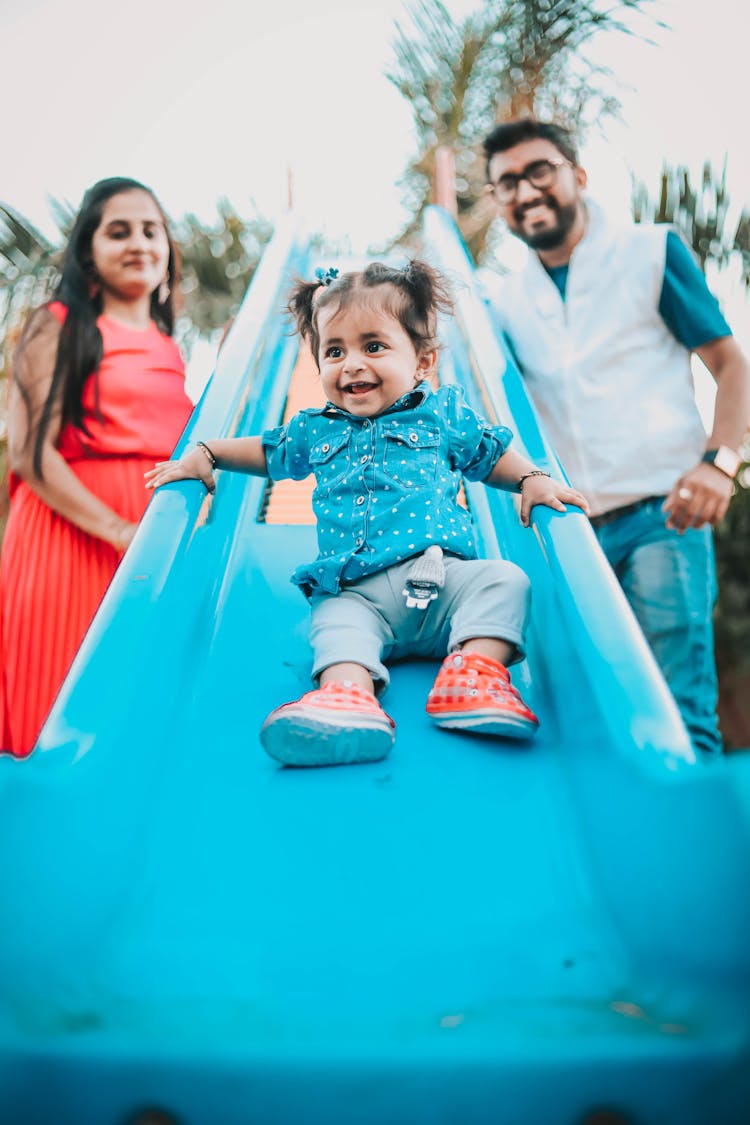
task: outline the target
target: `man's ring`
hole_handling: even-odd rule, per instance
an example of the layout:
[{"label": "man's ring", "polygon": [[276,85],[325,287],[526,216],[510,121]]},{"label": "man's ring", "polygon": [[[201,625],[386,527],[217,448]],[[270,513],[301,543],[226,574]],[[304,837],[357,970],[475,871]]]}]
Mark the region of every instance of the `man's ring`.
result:
[{"label": "man's ring", "polygon": [[692,499],[693,495],[692,491],[688,487],[683,487],[678,490],[677,496],[682,500],[688,502]]}]

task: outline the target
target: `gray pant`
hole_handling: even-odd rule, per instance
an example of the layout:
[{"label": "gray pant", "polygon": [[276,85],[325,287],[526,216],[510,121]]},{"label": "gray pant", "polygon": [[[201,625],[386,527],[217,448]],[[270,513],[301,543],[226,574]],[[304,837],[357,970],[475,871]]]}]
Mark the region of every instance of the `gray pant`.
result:
[{"label": "gray pant", "polygon": [[312,595],[311,643],[314,651],[313,678],[317,679],[327,666],[348,661],[368,668],[378,688],[386,687],[390,678],[384,661],[410,657],[441,658],[470,638],[483,637],[503,640],[516,647],[512,663],[525,658],[525,629],[530,597],[530,583],[525,573],[514,564],[503,560],[465,560],[447,556],[445,562],[445,585],[426,609],[407,608],[402,592],[413,558],[363,579],[333,595]]}]

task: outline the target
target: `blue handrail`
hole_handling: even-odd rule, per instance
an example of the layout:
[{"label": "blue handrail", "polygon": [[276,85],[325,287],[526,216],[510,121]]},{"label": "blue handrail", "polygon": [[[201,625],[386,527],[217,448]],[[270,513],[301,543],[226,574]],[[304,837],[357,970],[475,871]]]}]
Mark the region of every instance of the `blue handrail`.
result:
[{"label": "blue handrail", "polygon": [[[98,715],[90,706],[91,699],[106,698],[112,667],[124,667],[164,640],[154,633],[164,619],[171,619],[171,644],[180,620],[189,628],[185,613],[165,611],[165,601],[174,596],[174,583],[167,580],[190,556],[193,579],[190,588],[197,604],[214,604],[235,542],[231,534],[207,536],[201,532],[216,520],[217,503],[200,482],[187,481],[157,492],[86,636],[38,742],[37,752],[54,754],[57,759],[81,758],[95,743]],[[280,415],[290,372],[283,369],[294,361],[296,350],[281,312],[291,276],[301,270],[308,248],[300,242],[297,220],[289,213],[278,224],[218,357],[216,367],[174,452],[177,457],[200,437],[235,435],[243,430],[254,431],[256,418]],[[241,478],[225,482],[223,494],[248,485]],[[251,481],[259,499],[265,482]],[[204,566],[194,566],[195,554],[205,554]],[[160,600],[160,616],[152,613],[156,600]],[[195,577],[199,577],[204,589],[195,587]]]},{"label": "blue handrail", "polygon": [[[563,520],[548,509],[538,508],[534,514],[533,526],[554,579],[560,606],[587,675],[586,687],[597,702],[619,751],[637,758],[641,764],[673,772],[698,765],[678,710],[619,586],[600,549],[587,518],[572,507]],[[560,479],[567,479],[528,396],[509,350],[502,351],[488,308],[478,288],[474,268],[454,220],[442,208],[428,207],[424,223],[424,238],[431,258],[455,283],[456,315],[487,415],[498,421],[513,419],[518,432],[515,440],[531,458]]]}]

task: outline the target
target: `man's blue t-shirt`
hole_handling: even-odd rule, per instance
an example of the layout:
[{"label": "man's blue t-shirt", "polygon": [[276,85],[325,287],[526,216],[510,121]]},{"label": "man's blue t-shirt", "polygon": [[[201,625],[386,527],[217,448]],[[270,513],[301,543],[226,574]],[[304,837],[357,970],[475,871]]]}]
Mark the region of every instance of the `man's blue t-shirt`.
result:
[{"label": "man's blue t-shirt", "polygon": [[[715,339],[731,335],[731,330],[721,311],[717,300],[708,287],[704,276],[688,247],[676,232],[670,229],[667,233],[665,270],[659,305],[659,313],[672,334],[688,349],[693,350]],[[565,301],[569,264],[545,268]]]}]

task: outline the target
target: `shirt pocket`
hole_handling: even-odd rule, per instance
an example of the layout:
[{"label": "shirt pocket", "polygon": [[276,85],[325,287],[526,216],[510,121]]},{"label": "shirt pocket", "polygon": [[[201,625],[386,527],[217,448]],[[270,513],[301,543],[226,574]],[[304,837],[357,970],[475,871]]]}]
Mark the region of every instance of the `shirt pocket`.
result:
[{"label": "shirt pocket", "polygon": [[417,487],[421,484],[436,481],[438,474],[438,460],[440,445],[440,435],[437,430],[426,426],[411,426],[400,424],[393,424],[384,430],[385,447],[383,455],[382,468],[386,477],[403,488]]},{"label": "shirt pocket", "polygon": [[347,473],[349,465],[349,444],[351,435],[347,431],[317,441],[310,450],[309,461],[316,480],[318,490],[322,493],[327,493],[343,481]]}]

